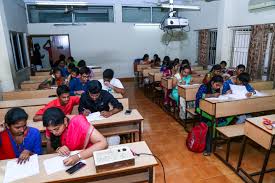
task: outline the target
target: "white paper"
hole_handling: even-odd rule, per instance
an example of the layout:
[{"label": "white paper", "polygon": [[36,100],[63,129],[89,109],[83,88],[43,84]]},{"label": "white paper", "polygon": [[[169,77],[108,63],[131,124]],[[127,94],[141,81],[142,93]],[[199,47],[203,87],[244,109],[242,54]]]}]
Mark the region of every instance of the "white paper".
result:
[{"label": "white paper", "polygon": [[39,174],[39,170],[38,155],[37,154],[30,156],[30,160],[25,163],[20,165],[21,164],[17,164],[17,159],[8,161],[7,164],[5,172],[4,183],[12,182],[13,181],[28,177],[38,174]]},{"label": "white paper", "polygon": [[90,114],[86,117],[89,122],[102,120],[105,119],[106,119],[106,118],[100,115],[100,112],[95,112]]},{"label": "white paper", "polygon": [[248,92],[245,86],[241,85],[234,85],[230,84],[230,88],[232,92],[232,94],[234,94],[240,96],[244,96],[245,97]]},{"label": "white paper", "polygon": [[[44,167],[46,171],[47,175],[50,175],[57,172],[66,170],[67,169],[71,167],[72,166],[65,166],[63,162],[63,160],[69,157],[65,157],[58,156],[48,159],[44,160],[43,165],[44,163]],[[74,151],[70,153],[71,156],[76,154],[80,151]],[[83,159],[81,162],[85,163],[85,162]]]}]

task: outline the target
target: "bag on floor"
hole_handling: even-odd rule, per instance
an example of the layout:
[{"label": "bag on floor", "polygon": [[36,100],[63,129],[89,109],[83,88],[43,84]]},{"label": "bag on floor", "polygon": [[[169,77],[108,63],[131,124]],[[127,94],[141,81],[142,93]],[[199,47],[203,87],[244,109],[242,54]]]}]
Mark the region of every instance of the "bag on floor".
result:
[{"label": "bag on floor", "polygon": [[186,145],[187,147],[190,151],[200,153],[204,151],[206,146],[206,137],[208,129],[208,127],[205,123],[201,122],[199,125],[192,128],[191,133],[190,131],[186,140]]}]

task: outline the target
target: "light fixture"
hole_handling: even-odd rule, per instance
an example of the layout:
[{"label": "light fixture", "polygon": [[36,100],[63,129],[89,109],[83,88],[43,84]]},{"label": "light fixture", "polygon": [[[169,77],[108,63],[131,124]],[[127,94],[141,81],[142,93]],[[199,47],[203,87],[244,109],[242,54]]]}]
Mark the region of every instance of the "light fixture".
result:
[{"label": "light fixture", "polygon": [[135,23],[134,26],[143,26],[147,27],[151,26],[155,27],[153,26],[160,26],[160,23]]},{"label": "light fixture", "polygon": [[40,5],[69,5],[80,6],[84,6],[88,4],[87,2],[73,1],[69,2],[71,1],[64,2],[66,1],[37,1],[33,4]]},{"label": "light fixture", "polygon": [[[173,8],[178,9],[192,10],[196,10],[199,11],[200,10],[200,6],[193,6],[179,5],[173,5]],[[170,4],[161,4],[161,7],[164,8],[170,8]]]}]

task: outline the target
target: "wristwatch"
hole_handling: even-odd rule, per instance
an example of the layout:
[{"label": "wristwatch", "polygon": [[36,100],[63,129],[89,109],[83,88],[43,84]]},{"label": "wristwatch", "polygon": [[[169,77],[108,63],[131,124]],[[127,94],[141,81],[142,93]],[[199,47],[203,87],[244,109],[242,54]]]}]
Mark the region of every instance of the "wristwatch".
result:
[{"label": "wristwatch", "polygon": [[77,154],[77,155],[80,161],[81,160],[82,160],[80,153]]}]

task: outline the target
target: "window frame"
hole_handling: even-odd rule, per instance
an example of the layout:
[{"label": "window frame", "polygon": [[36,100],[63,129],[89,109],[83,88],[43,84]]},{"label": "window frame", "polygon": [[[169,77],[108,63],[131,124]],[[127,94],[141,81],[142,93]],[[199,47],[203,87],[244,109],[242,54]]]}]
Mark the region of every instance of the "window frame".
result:
[{"label": "window frame", "polygon": [[[48,22],[48,24],[68,24],[68,25],[72,24],[95,23],[115,23],[115,6],[114,4],[106,5],[108,4],[104,5],[86,4],[88,5],[84,5],[84,7],[111,7],[113,11],[113,21],[103,22],[99,21],[89,22],[78,22],[75,20],[75,16],[76,17],[74,12],[71,13],[71,21],[69,22]],[[30,22],[29,11],[29,6],[52,6],[56,7],[61,6],[65,6],[63,5],[41,5],[34,3],[25,3],[27,19],[27,23],[30,24],[35,24],[44,23],[42,22]],[[68,1],[68,5],[66,6],[73,6],[77,7],[81,5],[70,5]]]}]

